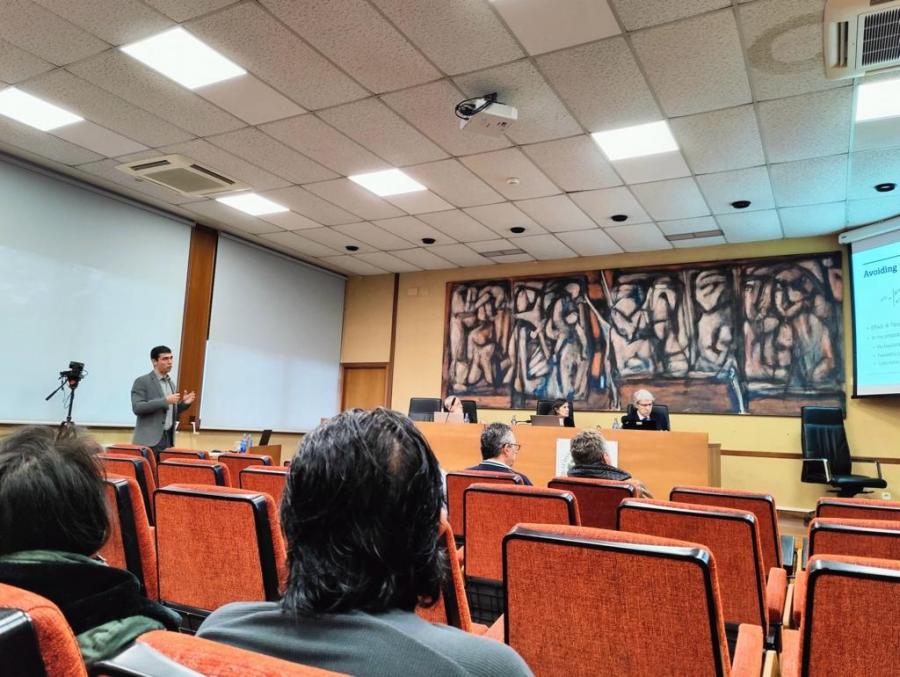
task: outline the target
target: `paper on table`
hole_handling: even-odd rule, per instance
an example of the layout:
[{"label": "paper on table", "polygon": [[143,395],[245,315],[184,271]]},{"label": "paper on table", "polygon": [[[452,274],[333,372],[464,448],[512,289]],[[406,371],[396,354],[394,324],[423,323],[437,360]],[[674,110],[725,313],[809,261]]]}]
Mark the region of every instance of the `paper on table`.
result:
[{"label": "paper on table", "polygon": [[[565,476],[572,462],[570,450],[571,442],[571,438],[558,438],[556,441],[556,451],[555,476]],[[618,467],[618,441],[605,440],[610,461],[610,465]]]}]

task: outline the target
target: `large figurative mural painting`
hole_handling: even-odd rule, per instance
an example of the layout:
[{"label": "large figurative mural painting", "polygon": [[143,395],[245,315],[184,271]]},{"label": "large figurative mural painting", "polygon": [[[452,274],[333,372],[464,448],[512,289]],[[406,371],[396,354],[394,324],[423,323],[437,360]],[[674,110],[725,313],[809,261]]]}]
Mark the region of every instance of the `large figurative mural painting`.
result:
[{"label": "large figurative mural painting", "polygon": [[581,410],[618,410],[625,407],[635,389],[648,388],[674,412],[797,415],[804,404],[844,405],[841,253],[670,266],[645,270],[630,269],[595,271],[544,277],[451,283],[449,293],[443,381],[444,393],[477,399],[481,407],[531,408],[537,399],[572,398]]}]

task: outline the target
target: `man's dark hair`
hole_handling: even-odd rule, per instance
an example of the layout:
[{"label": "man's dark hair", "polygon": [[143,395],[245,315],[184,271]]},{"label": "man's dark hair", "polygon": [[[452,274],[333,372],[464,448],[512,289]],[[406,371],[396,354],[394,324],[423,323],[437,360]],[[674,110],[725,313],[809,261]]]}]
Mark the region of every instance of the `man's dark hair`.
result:
[{"label": "man's dark hair", "polygon": [[160,345],[152,348],[150,354],[151,360],[157,360],[163,354],[169,354],[173,351],[168,347],[164,345]]},{"label": "man's dark hair", "polygon": [[501,448],[509,439],[511,428],[507,424],[501,423],[491,423],[484,428],[481,437],[481,454],[483,460],[488,460],[496,457],[500,454]]},{"label": "man's dark hair", "polygon": [[437,600],[447,569],[446,555],[438,541],[443,487],[438,462],[424,437],[406,416],[380,407],[372,411],[348,410],[309,433],[303,440],[291,466],[281,505],[281,517],[288,548],[289,579],[282,603],[284,610],[305,614],[359,610],[374,613],[394,608],[412,611],[419,602],[429,604]]},{"label": "man's dark hair", "polygon": [[95,454],[99,447],[95,441],[81,434],[57,440],[55,429],[43,426],[26,426],[0,439],[0,555],[35,549],[56,550],[85,555],[94,555],[105,541],[109,526],[102,471]]}]

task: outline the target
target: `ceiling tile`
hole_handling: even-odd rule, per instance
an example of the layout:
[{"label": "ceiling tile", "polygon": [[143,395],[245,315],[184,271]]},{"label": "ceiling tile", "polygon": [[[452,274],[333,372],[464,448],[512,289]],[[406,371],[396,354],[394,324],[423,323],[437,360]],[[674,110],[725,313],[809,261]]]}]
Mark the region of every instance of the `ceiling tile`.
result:
[{"label": "ceiling tile", "polygon": [[293,186],[265,192],[264,196],[297,212],[317,222],[326,226],[357,222],[360,218],[340,208],[297,186]]},{"label": "ceiling tile", "polygon": [[313,228],[320,228],[322,225],[295,212],[289,211],[285,212],[279,212],[260,216],[261,219],[268,222],[279,226],[287,230],[303,230]]},{"label": "ceiling tile", "polygon": [[442,211],[419,215],[420,219],[433,226],[455,240],[462,242],[470,242],[496,238],[496,233],[489,229],[461,210]]},{"label": "ceiling tile", "polygon": [[525,231],[517,237],[547,232],[529,217],[511,203],[504,203],[468,208],[464,211],[499,235],[509,238],[516,238],[517,234],[510,233],[510,227],[524,227]]},{"label": "ceiling tile", "polygon": [[257,190],[264,190],[288,186],[289,182],[246,161],[202,139],[198,139],[184,143],[171,145],[160,149],[161,154],[181,154],[206,165],[210,168],[247,184]]},{"label": "ceiling tile", "polygon": [[334,180],[316,183],[305,186],[306,189],[315,194],[364,219],[390,218],[405,215],[402,211],[369,191],[348,179],[342,178]]},{"label": "ceiling tile", "polygon": [[771,165],[769,171],[776,203],[780,207],[784,207],[825,203],[831,201],[844,200],[846,196],[846,187],[848,156],[844,154],[835,156]]},{"label": "ceiling tile", "polygon": [[507,147],[511,144],[506,137],[492,137],[476,133],[460,131],[459,121],[454,112],[456,105],[466,98],[450,80],[445,79],[424,85],[385,95],[381,98],[385,103],[443,148],[454,155],[463,155]]},{"label": "ceiling tile", "polygon": [[118,50],[110,50],[97,56],[70,66],[67,70],[116,95],[198,136],[203,136],[225,132],[245,126],[241,121],[167,78]]},{"label": "ceiling tile", "polygon": [[100,161],[79,165],[77,169],[105,180],[115,185],[119,185],[128,190],[143,194],[168,204],[178,204],[196,201],[196,196],[186,196],[149,181],[145,181],[115,169],[122,161],[108,159]]},{"label": "ceiling tile", "polygon": [[430,191],[426,190],[388,196],[385,197],[386,200],[410,214],[418,214],[430,212],[443,211],[453,209],[452,205]]},{"label": "ceiling tile", "polygon": [[347,246],[354,246],[358,248],[354,253],[361,253],[372,252],[377,249],[343,232],[330,228],[318,228],[300,231],[303,237],[327,246],[339,252],[345,252]]},{"label": "ceiling tile", "polygon": [[393,255],[386,252],[376,252],[356,255],[356,258],[376,266],[389,272],[397,273],[414,272],[421,270],[419,267],[400,259]]},{"label": "ceiling tile", "polygon": [[568,196],[598,224],[604,227],[619,225],[609,217],[615,215],[624,215],[628,217],[627,223],[632,224],[652,221],[650,217],[626,186],[610,189],[573,193]]},{"label": "ceiling tile", "polygon": [[614,227],[605,229],[608,235],[626,252],[633,252],[672,249],[672,245],[654,223],[645,223]]},{"label": "ceiling tile", "polygon": [[292,29],[364,86],[375,93],[401,89],[439,78],[440,74],[380,13],[364,0],[309,0],[299,3],[294,0],[263,0],[263,4]]},{"label": "ceiling tile", "polygon": [[396,166],[422,163],[447,158],[446,154],[436,145],[376,98],[369,98],[319,112],[320,117],[354,140]]},{"label": "ceiling tile", "polygon": [[727,244],[726,239],[721,236],[712,236],[714,237],[694,238],[674,241],[671,243],[675,249],[695,248],[698,247],[722,245]]},{"label": "ceiling tile", "polygon": [[691,172],[679,151],[670,152],[613,161],[612,165],[621,177],[629,184],[642,183],[680,177],[689,176]]},{"label": "ceiling tile", "polygon": [[670,220],[688,218],[710,214],[709,209],[694,180],[690,178],[683,178],[666,181],[636,185],[631,187],[632,192],[651,217],[658,220]]},{"label": "ceiling tile", "polygon": [[282,230],[277,226],[234,209],[214,200],[205,200],[183,205],[182,207],[200,216],[199,222],[210,225],[206,220],[207,218],[233,226],[243,232],[253,234],[272,233]]},{"label": "ceiling tile", "polygon": [[579,191],[604,188],[621,185],[621,181],[591,137],[587,135],[580,135],[574,137],[525,146],[521,148],[537,166],[540,170],[565,191]]},{"label": "ceiling tile", "polygon": [[195,90],[199,95],[248,123],[254,125],[290,117],[304,113],[304,109],[249,73],[242,76],[209,85]]},{"label": "ceiling tile", "polygon": [[382,274],[388,271],[356,257],[347,255],[332,257],[323,257],[321,260],[324,264],[336,267],[350,274],[361,276]]},{"label": "ceiling tile", "polygon": [[772,99],[847,85],[845,80],[829,81],[824,76],[822,45],[823,0],[760,0],[755,2],[740,5],[737,10],[741,33],[746,48],[747,60],[756,100]]},{"label": "ceiling tile", "polygon": [[54,65],[0,38],[0,80],[12,84],[29,78],[52,69]]},{"label": "ceiling tile", "polygon": [[187,28],[214,48],[305,108],[314,109],[335,105],[364,97],[368,93],[355,82],[255,3],[242,3],[226,10],[189,23]]},{"label": "ceiling tile", "polygon": [[671,119],[669,123],[673,133],[690,167],[697,173],[709,173],[760,165],[766,162],[753,105],[746,105],[727,109]]},{"label": "ceiling tile", "polygon": [[8,118],[0,116],[0,142],[12,145],[66,165],[78,165],[101,160],[102,156],[86,149]]},{"label": "ceiling tile", "polygon": [[771,209],[775,206],[769,176],[765,166],[745,169],[698,176],[696,179],[707,202],[714,214],[733,214],[736,210],[730,203],[741,200],[751,201],[751,205],[740,212]]},{"label": "ceiling tile", "polygon": [[573,258],[578,255],[570,249],[553,235],[548,234],[522,237],[517,239],[515,243],[538,260],[549,260],[569,258]]},{"label": "ceiling tile", "polygon": [[334,230],[363,242],[379,250],[398,249],[411,247],[414,242],[409,242],[370,223],[364,222],[358,223],[335,226]]},{"label": "ceiling tile", "polygon": [[246,128],[237,131],[206,138],[211,143],[293,183],[300,184],[331,179],[338,175],[260,131],[252,128]]},{"label": "ceiling tile", "polygon": [[443,0],[373,0],[374,4],[445,73],[452,75],[475,70],[514,60],[525,56],[509,32],[493,12],[487,2],[447,2]]},{"label": "ceiling tile", "polygon": [[455,78],[455,82],[468,96],[479,97],[496,91],[500,102],[518,108],[518,119],[505,134],[517,144],[533,143],[580,134],[582,130],[577,121],[572,117],[535,67],[527,60],[513,63]]},{"label": "ceiling tile", "polygon": [[[292,232],[281,232],[283,233],[265,234],[260,237],[279,244],[299,253],[316,257],[334,256],[340,253],[331,248]],[[349,259],[352,257],[346,256],[341,256],[334,260],[340,260]]]},{"label": "ceiling tile", "polygon": [[773,209],[759,211],[717,215],[716,219],[728,242],[734,243],[780,239],[783,237],[780,220],[777,211]]},{"label": "ceiling tile", "polygon": [[493,251],[517,249],[517,245],[505,239],[495,239],[488,241],[482,241],[470,243],[468,246],[475,251],[479,253],[493,252]]},{"label": "ceiling tile", "polygon": [[422,269],[429,270],[435,270],[459,267],[454,264],[423,248],[417,248],[390,252],[395,256]]},{"label": "ceiling tile", "polygon": [[526,263],[535,261],[535,259],[530,255],[526,253],[520,253],[522,254],[505,255],[492,257],[492,261],[498,264]]},{"label": "ceiling tile", "polygon": [[[558,194],[560,190],[518,149],[507,149],[460,158],[462,162],[496,190],[509,199],[523,199]],[[511,178],[518,179],[518,183],[508,183]]]},{"label": "ceiling tile", "polygon": [[712,216],[705,216],[692,218],[658,222],[659,229],[666,235],[682,235],[690,233],[705,232],[718,230],[718,226],[715,220]]},{"label": "ceiling tile", "polygon": [[76,26],[30,0],[3,0],[0,4],[0,37],[44,60],[58,66],[65,65],[85,58],[110,48],[107,43]]},{"label": "ceiling tile", "polygon": [[734,14],[731,9],[727,9],[632,34],[632,46],[663,108],[669,116],[687,115],[751,102],[752,98]]},{"label": "ceiling tile", "polygon": [[611,0],[614,7],[620,19],[627,30],[631,31],[650,26],[667,23],[731,5],[731,0],[679,0],[675,2],[668,0]]},{"label": "ceiling tile", "polygon": [[848,225],[856,226],[895,216],[900,212],[900,195],[889,198],[884,198],[860,200],[848,200],[846,204]]},{"label": "ceiling tile", "polygon": [[413,216],[405,216],[397,218],[373,221],[375,225],[397,236],[410,243],[419,244],[423,238],[434,238],[436,244],[445,244],[452,243],[453,239]]},{"label": "ceiling tile", "polygon": [[493,0],[493,4],[509,27],[530,54],[540,54],[606,38],[621,32],[606,0],[555,0],[551,3],[541,0]]},{"label": "ceiling tile", "polygon": [[147,147],[134,141],[93,123],[87,120],[52,130],[54,135],[93,151],[104,156],[113,157],[146,150]]},{"label": "ceiling tile", "polygon": [[208,13],[222,8],[236,2],[236,0],[143,0],[148,4],[152,6],[178,22],[182,22]]},{"label": "ceiling tile", "polygon": [[595,229],[570,232],[557,233],[556,236],[579,256],[594,256],[621,253],[623,249],[617,244],[602,229],[596,228]]},{"label": "ceiling tile", "polygon": [[482,256],[463,244],[450,244],[448,245],[437,245],[429,247],[429,251],[461,267],[466,267],[488,265],[492,265],[493,261]]},{"label": "ceiling tile", "polygon": [[542,56],[537,58],[538,67],[580,123],[591,132],[600,131],[659,120],[662,116],[630,49],[623,38],[615,37],[598,42]]},{"label": "ceiling tile", "polygon": [[150,147],[156,147],[193,139],[192,134],[64,70],[59,69],[28,81],[21,86],[23,90],[71,110],[96,123]]},{"label": "ceiling tile", "polygon": [[843,153],[849,151],[849,137],[852,107],[852,86],[838,89],[813,93],[795,97],[759,102],[758,107],[760,124],[769,162],[784,162]]},{"label": "ceiling tile", "polygon": [[864,199],[889,196],[889,194],[879,193],[874,190],[874,186],[881,183],[890,182],[900,185],[900,149],[872,150],[854,153],[850,155],[850,172],[847,199]]},{"label": "ceiling tile", "polygon": [[790,238],[814,236],[828,234],[842,230],[846,224],[846,212],[845,203],[840,202],[796,207],[778,209],[781,220],[785,237]]},{"label": "ceiling tile", "polygon": [[559,195],[520,201],[514,204],[550,232],[570,231],[596,228],[596,224],[565,195]]},{"label": "ceiling tile", "polygon": [[391,168],[388,164],[361,146],[311,114],[308,114],[260,126],[263,131],[325,166],[345,176],[376,171]]},{"label": "ceiling tile", "polygon": [[491,188],[456,159],[449,159],[432,163],[403,168],[404,172],[453,205],[460,207],[472,206],[499,202],[503,201],[503,197]]},{"label": "ceiling tile", "polygon": [[172,26],[172,21],[138,0],[117,0],[113,3],[106,0],[33,0],[42,6],[92,34],[113,45],[121,45],[136,41],[163,31]]},{"label": "ceiling tile", "polygon": [[858,151],[872,149],[892,147],[900,145],[900,117],[893,117],[854,123],[853,150]]}]

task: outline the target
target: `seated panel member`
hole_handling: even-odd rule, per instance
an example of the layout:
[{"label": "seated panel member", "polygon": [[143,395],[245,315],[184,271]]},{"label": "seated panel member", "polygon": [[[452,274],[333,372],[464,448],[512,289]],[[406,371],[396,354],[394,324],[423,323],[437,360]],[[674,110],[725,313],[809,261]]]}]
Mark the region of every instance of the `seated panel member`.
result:
[{"label": "seated panel member", "polygon": [[610,464],[610,459],[606,441],[599,432],[592,430],[584,430],[572,438],[570,448],[573,464],[568,470],[567,476],[618,481],[629,481],[639,487],[643,498],[654,498],[643,482],[635,478],[629,473]]},{"label": "seated panel member", "polygon": [[667,418],[661,412],[653,410],[654,397],[648,390],[640,389],[633,394],[633,411],[624,415],[621,419],[623,424],[630,423],[633,425],[648,421],[651,423],[647,428],[655,430],[670,430]]},{"label": "seated panel member", "polygon": [[558,416],[564,419],[564,427],[575,427],[573,419],[571,417],[571,405],[567,400],[561,399],[556,399],[553,403],[551,410],[552,415]]},{"label": "seated panel member", "polygon": [[467,468],[468,470],[491,471],[507,472],[521,476],[524,485],[531,486],[532,482],[523,474],[512,469],[517,458],[520,447],[510,426],[503,423],[492,423],[484,427],[481,437],[481,446],[482,462],[478,465]]},{"label": "seated panel member", "polygon": [[354,410],[342,413],[306,435],[292,464],[282,501],[281,518],[288,546],[289,578],[282,602],[246,602],[227,604],[211,614],[197,631],[200,637],[337,672],[361,676],[428,675],[432,677],[455,676],[532,675],[526,664],[509,646],[447,626],[432,624],[414,614],[416,604],[436,601],[449,568],[438,538],[442,498],[438,461],[411,419],[380,407],[372,411]]}]

